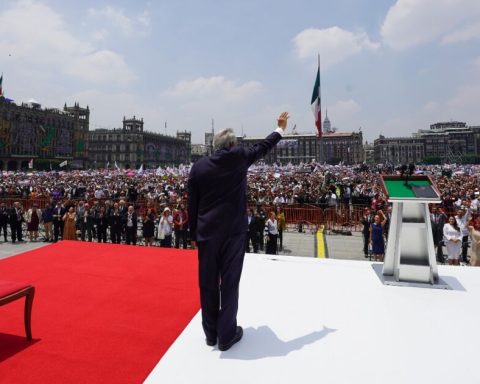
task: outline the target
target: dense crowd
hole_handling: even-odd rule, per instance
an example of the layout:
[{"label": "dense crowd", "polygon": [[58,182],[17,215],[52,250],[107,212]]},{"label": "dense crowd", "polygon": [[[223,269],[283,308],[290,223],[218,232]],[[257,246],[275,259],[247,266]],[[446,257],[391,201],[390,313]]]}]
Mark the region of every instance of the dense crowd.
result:
[{"label": "dense crowd", "polygon": [[[7,226],[10,231],[12,241],[23,240],[22,230],[26,229],[31,240],[37,240],[39,225],[45,231],[45,241],[55,241],[61,238],[118,242],[136,245],[138,236],[144,244],[151,245],[157,241],[163,246],[188,246],[187,184],[190,166],[182,166],[143,171],[93,170],[50,172],[2,172],[0,179],[0,233],[7,239]],[[384,220],[388,225],[389,209],[381,184],[380,175],[400,172],[392,166],[333,166],[315,163],[297,165],[255,165],[250,168],[247,180],[247,201],[251,208],[249,222],[250,227],[248,249],[252,246],[254,251],[270,247],[269,252],[277,252],[268,241],[272,235],[280,239],[286,223],[281,206],[317,206],[321,208],[344,206],[365,206],[380,225]],[[429,166],[416,168],[415,173],[430,175],[441,193],[441,204],[437,207],[447,217],[458,215],[458,210],[462,209],[468,213],[469,220],[479,213],[479,194],[480,166]],[[468,225],[463,225],[463,234],[467,229]],[[278,232],[273,229],[273,220]]]}]

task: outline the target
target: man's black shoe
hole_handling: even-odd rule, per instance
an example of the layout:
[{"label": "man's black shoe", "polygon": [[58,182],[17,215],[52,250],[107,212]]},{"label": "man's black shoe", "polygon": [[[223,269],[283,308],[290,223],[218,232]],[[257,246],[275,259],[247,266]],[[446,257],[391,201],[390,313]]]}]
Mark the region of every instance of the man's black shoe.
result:
[{"label": "man's black shoe", "polygon": [[225,351],[229,349],[236,343],[241,340],[241,339],[243,335],[243,330],[241,326],[237,326],[235,335],[234,336],[232,340],[228,343],[224,344],[220,344],[218,345],[218,349],[221,351]]},{"label": "man's black shoe", "polygon": [[207,346],[212,346],[212,347],[216,345],[217,344],[217,340],[216,339],[212,339],[206,338],[206,342]]}]

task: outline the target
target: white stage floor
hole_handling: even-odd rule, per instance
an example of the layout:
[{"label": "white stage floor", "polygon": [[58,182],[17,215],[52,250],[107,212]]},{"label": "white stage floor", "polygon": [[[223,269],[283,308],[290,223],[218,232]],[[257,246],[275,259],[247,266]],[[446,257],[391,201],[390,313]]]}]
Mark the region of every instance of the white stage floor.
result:
[{"label": "white stage floor", "polygon": [[333,260],[293,257],[277,257],[273,260],[265,255],[247,254],[242,278],[238,319],[244,330],[244,338],[228,351],[222,352],[205,344],[200,315],[197,314],[147,378],[146,383],[230,383],[290,383],[390,383],[447,383],[480,384],[480,369],[477,365],[480,353],[480,268],[439,266],[440,277],[451,286],[452,290],[386,286],[381,283],[370,262]]}]

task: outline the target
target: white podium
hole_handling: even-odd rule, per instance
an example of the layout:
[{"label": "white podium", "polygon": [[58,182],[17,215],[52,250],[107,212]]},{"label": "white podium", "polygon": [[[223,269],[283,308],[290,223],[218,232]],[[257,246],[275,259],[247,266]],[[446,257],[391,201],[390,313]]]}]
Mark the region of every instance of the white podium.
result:
[{"label": "white podium", "polygon": [[398,176],[382,176],[383,187],[388,197],[388,201],[393,204],[387,245],[383,268],[383,275],[384,283],[390,285],[422,285],[427,284],[436,288],[449,288],[439,279],[437,266],[428,204],[441,203],[440,194],[428,176],[411,176],[406,183],[405,179]]}]

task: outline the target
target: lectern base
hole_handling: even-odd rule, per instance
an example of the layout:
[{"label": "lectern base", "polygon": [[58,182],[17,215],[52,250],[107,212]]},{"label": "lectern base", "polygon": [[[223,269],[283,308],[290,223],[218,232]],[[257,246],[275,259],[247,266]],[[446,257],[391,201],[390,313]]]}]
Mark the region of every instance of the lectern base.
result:
[{"label": "lectern base", "polygon": [[438,282],[434,284],[418,282],[402,281],[396,281],[394,276],[384,275],[382,271],[383,268],[381,264],[373,264],[372,267],[376,273],[381,282],[385,285],[395,286],[410,287],[426,288],[433,289],[440,289],[451,290],[452,288],[444,281],[440,278],[438,278]]}]

